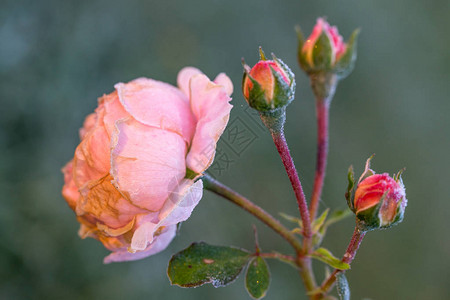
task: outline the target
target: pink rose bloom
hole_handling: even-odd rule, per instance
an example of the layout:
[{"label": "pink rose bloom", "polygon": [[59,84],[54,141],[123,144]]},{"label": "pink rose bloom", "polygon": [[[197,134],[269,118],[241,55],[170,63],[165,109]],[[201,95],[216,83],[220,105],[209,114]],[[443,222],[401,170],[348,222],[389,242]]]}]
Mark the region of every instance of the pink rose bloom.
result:
[{"label": "pink rose bloom", "polygon": [[315,65],[314,64],[313,59],[313,51],[317,40],[322,33],[326,34],[330,42],[331,46],[331,65],[334,65],[342,56],[346,50],[346,45],[341,35],[340,36],[336,26],[331,26],[322,18],[318,18],[315,26],[311,34],[305,42],[301,51],[306,54],[306,59],[311,66]]},{"label": "pink rose bloom", "polygon": [[214,158],[216,144],[228,121],[231,107],[229,103],[233,87],[229,78],[221,72],[212,82],[196,68],[188,67],[181,70],[177,77],[178,88],[163,82],[145,78],[140,78],[125,84],[119,83],[115,85],[115,91],[100,98],[95,112],[87,116],[80,132],[81,142],[76,149],[74,157],[63,169],[65,183],[62,193],[70,207],[74,210],[81,225],[79,234],[82,238],[92,237],[102,242],[112,253],[105,258],[104,263],[141,259],[164,250],[175,236],[177,224],[187,219],[201,198],[203,185],[201,180],[194,181],[186,176],[187,168],[199,175],[210,166]]}]

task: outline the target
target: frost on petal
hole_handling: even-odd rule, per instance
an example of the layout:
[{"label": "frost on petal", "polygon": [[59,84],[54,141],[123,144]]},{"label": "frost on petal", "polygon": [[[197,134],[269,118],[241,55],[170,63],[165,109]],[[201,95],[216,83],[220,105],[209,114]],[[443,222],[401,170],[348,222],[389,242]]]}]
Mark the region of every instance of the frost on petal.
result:
[{"label": "frost on petal", "polygon": [[192,67],[185,67],[178,73],[177,80],[177,84],[179,88],[184,94],[185,96],[189,98],[190,96],[189,82],[192,77],[199,74],[203,74],[199,69]]},{"label": "frost on petal", "polygon": [[188,99],[183,93],[176,88],[168,84],[153,80],[144,78],[140,78],[126,84],[120,83],[115,85],[117,90],[120,102],[125,110],[135,119],[143,124],[177,133],[182,136],[186,143],[190,143],[193,133],[195,124],[195,120],[190,110]]},{"label": "frost on petal", "polygon": [[164,202],[175,187],[176,182],[184,178],[186,170],[185,160],[186,144],[178,134],[144,125],[136,120],[130,119],[128,120],[118,121],[116,125],[116,130],[113,134],[111,145],[111,173],[114,178],[114,183],[119,190],[128,196],[128,197],[133,204],[151,211],[158,211],[164,204]]},{"label": "frost on petal", "polygon": [[197,120],[197,124],[191,147],[186,159],[187,166],[192,170],[200,174],[209,167],[214,159],[216,144],[227,124],[232,106],[229,102],[231,99],[223,87],[212,82],[204,75],[200,74],[191,78],[190,85],[190,94],[191,108]]},{"label": "frost on petal", "polygon": [[125,249],[118,251],[112,253],[105,258],[104,261],[105,264],[113,262],[117,262],[138,260],[155,254],[165,250],[175,236],[176,232],[176,225],[165,227],[161,234],[156,237],[153,242],[149,245],[142,251],[134,252],[136,253],[129,252]]}]

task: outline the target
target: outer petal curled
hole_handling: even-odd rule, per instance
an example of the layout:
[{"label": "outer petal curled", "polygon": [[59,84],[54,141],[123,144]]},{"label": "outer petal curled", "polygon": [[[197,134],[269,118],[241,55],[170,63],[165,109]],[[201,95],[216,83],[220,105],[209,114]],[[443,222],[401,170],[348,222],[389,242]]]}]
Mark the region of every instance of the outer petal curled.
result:
[{"label": "outer petal curled", "polygon": [[158,236],[154,239],[153,243],[149,245],[145,250],[134,253],[130,252],[126,249],[119,250],[112,253],[105,257],[104,262],[106,264],[113,262],[118,262],[138,260],[155,254],[165,250],[170,243],[176,235],[176,224],[168,227]]},{"label": "outer petal curled", "polygon": [[201,173],[209,167],[214,159],[216,144],[227,124],[232,106],[229,102],[231,99],[228,95],[225,88],[212,82],[202,73],[191,78],[190,83],[190,96],[191,108],[197,120],[197,124],[191,147],[186,159],[187,167],[197,173]]},{"label": "outer petal curled", "polygon": [[162,227],[174,225],[187,220],[190,216],[193,210],[201,199],[203,191],[203,184],[201,179],[194,183],[194,181],[187,179],[183,179],[176,188],[170,195],[157,217],[145,215],[138,219],[138,227],[133,236],[131,244],[131,248],[133,251],[137,251],[146,249],[148,243],[152,243],[156,232]]}]

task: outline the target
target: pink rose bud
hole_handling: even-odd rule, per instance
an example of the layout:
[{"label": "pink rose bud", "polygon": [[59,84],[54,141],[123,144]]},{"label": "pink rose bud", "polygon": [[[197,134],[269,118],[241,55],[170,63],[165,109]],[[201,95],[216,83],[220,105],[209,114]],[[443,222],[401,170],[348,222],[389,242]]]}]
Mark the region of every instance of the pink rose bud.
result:
[{"label": "pink rose bud", "polygon": [[360,227],[364,230],[371,230],[379,228],[387,228],[401,222],[403,218],[405,208],[407,204],[407,200],[405,194],[405,189],[399,174],[393,178],[386,173],[380,174],[376,174],[370,169],[367,168],[357,186],[353,201],[353,209],[357,217]]},{"label": "pink rose bud", "polygon": [[323,71],[336,73],[342,77],[344,77],[351,72],[356,58],[356,40],[358,29],[353,33],[348,43],[345,43],[336,26],[331,26],[322,18],[318,18],[315,26],[310,36],[305,41],[300,30],[298,30],[299,43],[298,56],[301,67],[308,73],[324,72]]},{"label": "pink rose bud", "polygon": [[219,74],[213,82],[197,69],[189,67],[182,69],[178,75],[178,88],[163,82],[141,77],[128,83],[115,84],[115,91],[100,98],[95,112],[87,116],[80,134],[81,142],[76,149],[74,157],[63,169],[65,182],[62,193],[70,207],[74,210],[81,225],[79,234],[82,238],[91,237],[103,243],[112,253],[104,259],[105,263],[140,259],[164,250],[175,236],[177,224],[187,219],[202,196],[202,180],[194,180],[211,165],[214,157],[216,144],[228,121],[231,108],[229,102],[233,87],[229,78],[224,74]]},{"label": "pink rose bud", "polygon": [[286,106],[293,100],[295,89],[295,80],[292,72],[287,65],[273,55],[273,60],[266,60],[265,56],[261,49],[260,50],[261,59],[251,70],[248,65],[244,65],[244,75],[242,88],[244,96],[250,106],[255,109],[261,112],[266,112],[275,110]]}]

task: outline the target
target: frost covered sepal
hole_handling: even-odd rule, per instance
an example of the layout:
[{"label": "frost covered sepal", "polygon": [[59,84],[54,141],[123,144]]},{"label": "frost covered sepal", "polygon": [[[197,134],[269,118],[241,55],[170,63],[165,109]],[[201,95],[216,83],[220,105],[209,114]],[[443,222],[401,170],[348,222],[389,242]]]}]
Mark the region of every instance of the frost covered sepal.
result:
[{"label": "frost covered sepal", "polygon": [[336,26],[330,26],[324,18],[318,18],[315,26],[310,36],[305,41],[303,34],[298,26],[297,31],[299,43],[298,48],[298,60],[301,67],[307,74],[321,73],[323,72],[336,74],[340,78],[344,78],[352,71],[356,58],[356,40],[360,29],[355,30],[350,37],[347,43],[343,42],[343,37],[340,35]]},{"label": "frost covered sepal", "polygon": [[[360,178],[355,192],[353,198],[349,203],[350,209],[356,214],[357,224],[360,230],[364,231],[388,228],[399,223],[403,220],[405,210],[407,202],[404,186],[401,177],[401,171],[396,175],[392,177],[387,173],[377,174],[370,168],[370,157],[366,164],[366,169]],[[349,181],[351,180],[351,176],[349,176]]]},{"label": "frost covered sepal", "polygon": [[295,87],[295,78],[293,73],[288,66],[279,59],[272,53],[273,60],[266,60],[264,53],[260,47],[260,60],[252,69],[244,63],[244,72],[242,86],[242,92],[249,106],[261,112],[271,112],[275,110],[280,109],[288,105],[294,99]]},{"label": "frost covered sepal", "polygon": [[295,94],[295,77],[290,68],[272,53],[273,60],[267,60],[261,48],[260,49],[260,60],[252,69],[243,62],[244,74],[242,84],[242,92],[249,106],[258,111],[262,121],[267,128],[272,132],[281,132],[285,122],[287,105],[293,101]]}]

